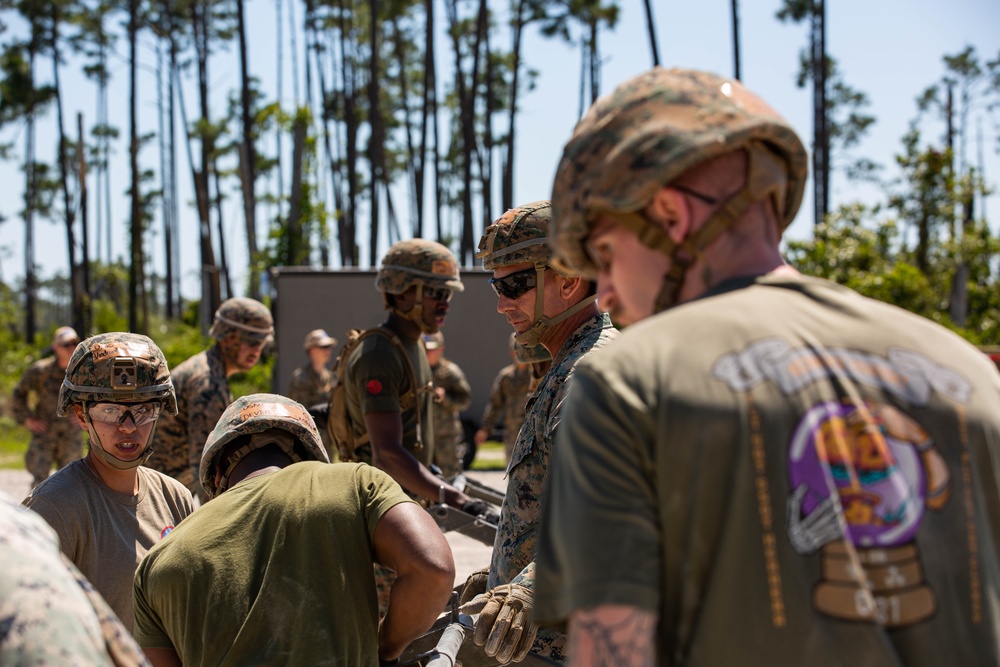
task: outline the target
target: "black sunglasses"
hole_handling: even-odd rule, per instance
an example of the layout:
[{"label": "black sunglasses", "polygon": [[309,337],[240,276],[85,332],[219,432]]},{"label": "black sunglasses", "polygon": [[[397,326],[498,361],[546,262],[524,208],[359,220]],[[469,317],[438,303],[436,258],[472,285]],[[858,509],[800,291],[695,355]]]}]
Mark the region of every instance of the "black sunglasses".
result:
[{"label": "black sunglasses", "polygon": [[531,289],[536,288],[536,269],[533,267],[510,274],[501,278],[492,278],[488,281],[498,296],[503,296],[512,299],[516,299]]},{"label": "black sunglasses", "polygon": [[428,287],[424,286],[422,296],[428,298],[434,301],[443,301],[450,302],[453,295],[453,290],[446,287]]}]

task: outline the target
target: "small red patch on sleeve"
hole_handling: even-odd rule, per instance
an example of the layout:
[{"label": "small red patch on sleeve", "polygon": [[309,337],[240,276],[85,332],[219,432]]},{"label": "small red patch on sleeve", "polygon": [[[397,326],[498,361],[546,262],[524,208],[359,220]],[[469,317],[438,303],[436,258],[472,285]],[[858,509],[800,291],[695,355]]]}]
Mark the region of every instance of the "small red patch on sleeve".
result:
[{"label": "small red patch on sleeve", "polygon": [[372,395],[377,395],[381,393],[383,388],[381,382],[377,380],[373,379],[367,383],[366,388],[368,393]]}]

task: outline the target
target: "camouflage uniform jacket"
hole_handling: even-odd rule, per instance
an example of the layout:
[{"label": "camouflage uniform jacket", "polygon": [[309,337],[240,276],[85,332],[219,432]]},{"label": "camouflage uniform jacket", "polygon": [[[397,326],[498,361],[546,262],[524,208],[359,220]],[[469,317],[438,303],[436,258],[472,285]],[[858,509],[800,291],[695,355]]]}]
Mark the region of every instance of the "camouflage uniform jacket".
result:
[{"label": "camouflage uniform jacket", "polygon": [[443,400],[434,399],[433,410],[434,433],[436,446],[444,444],[456,444],[461,438],[463,434],[459,413],[468,408],[472,399],[471,388],[464,373],[458,365],[449,360],[442,358],[437,366],[432,367],[433,384],[435,388],[444,387],[445,393]]},{"label": "camouflage uniform jacket", "polygon": [[41,667],[149,665],[129,632],[87,580],[61,552],[56,534],[40,516],[17,505],[6,495],[0,494],[0,626],[0,661],[5,665],[37,665]]},{"label": "camouflage uniform jacket", "polygon": [[321,404],[325,405],[329,403],[334,381],[334,373],[329,369],[325,367],[318,374],[310,362],[294,370],[286,396],[308,408],[314,405]]},{"label": "camouflage uniform jacket", "polygon": [[32,434],[31,441],[61,442],[74,441],[82,445],[82,432],[72,414],[59,418],[56,413],[60,388],[65,378],[65,369],[58,367],[56,356],[37,361],[30,365],[15,388],[12,397],[12,410],[14,419],[22,424],[30,417],[45,422],[49,428],[48,432],[40,435]]},{"label": "camouflage uniform jacket", "polygon": [[220,347],[214,345],[207,350],[191,357],[172,370],[171,375],[176,393],[178,412],[175,416],[162,411],[155,430],[154,451],[146,465],[177,479],[194,492],[198,485],[201,454],[208,437],[226,408],[233,400]]},{"label": "camouflage uniform jacket", "polygon": [[[542,491],[547,476],[555,433],[561,419],[561,410],[575,364],[592,349],[604,346],[618,334],[607,315],[601,314],[583,324],[573,333],[556,354],[548,371],[528,400],[525,419],[519,433],[507,472],[509,479],[491,559],[488,582],[489,589],[504,583],[513,583],[534,589],[535,556]],[[531,651],[561,662],[565,660],[565,634],[542,628]]]},{"label": "camouflage uniform jacket", "polygon": [[531,390],[532,375],[530,364],[519,368],[515,363],[502,368],[494,380],[491,390],[490,398],[482,419],[482,428],[489,433],[496,429],[497,425],[502,425],[505,450],[512,451],[525,416],[525,409]]}]

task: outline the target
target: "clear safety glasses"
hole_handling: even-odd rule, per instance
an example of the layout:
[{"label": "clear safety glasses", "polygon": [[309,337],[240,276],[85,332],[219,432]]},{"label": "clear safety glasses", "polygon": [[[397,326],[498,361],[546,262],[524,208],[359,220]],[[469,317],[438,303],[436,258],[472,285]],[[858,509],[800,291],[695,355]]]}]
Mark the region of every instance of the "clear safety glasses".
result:
[{"label": "clear safety glasses", "polygon": [[124,422],[125,417],[130,415],[134,424],[140,426],[152,422],[157,419],[161,409],[161,402],[148,402],[135,404],[105,403],[97,403],[90,405],[88,411],[92,420],[97,422],[120,425]]}]

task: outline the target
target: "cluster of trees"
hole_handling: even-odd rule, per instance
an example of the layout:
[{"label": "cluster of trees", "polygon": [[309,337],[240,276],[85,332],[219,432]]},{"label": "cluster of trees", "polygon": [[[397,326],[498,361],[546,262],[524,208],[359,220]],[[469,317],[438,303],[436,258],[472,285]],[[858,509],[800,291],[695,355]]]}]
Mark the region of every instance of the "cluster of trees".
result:
[{"label": "cluster of trees", "polygon": [[[260,299],[262,272],[275,265],[375,263],[381,237],[428,236],[457,241],[463,260],[472,263],[475,225],[511,205],[518,98],[532,86],[533,71],[523,63],[522,33],[529,24],[537,24],[546,36],[582,44],[584,57],[580,86],[595,99],[599,91],[599,33],[617,22],[618,6],[613,0],[513,0],[510,9],[510,48],[498,46],[496,17],[488,2],[379,0],[276,1],[278,44],[290,43],[296,106],[282,107],[282,62],[278,62],[278,91],[263,91],[250,69],[244,0],[0,0],[0,26],[25,25],[24,31],[10,31],[0,53],[0,125],[23,125],[25,260],[25,336],[35,337],[38,283],[34,267],[35,221],[43,217],[65,222],[73,322],[88,329],[91,262],[101,260],[101,244],[110,249],[112,189],[107,161],[120,131],[108,123],[109,60],[122,51],[128,64],[130,117],[126,145],[130,163],[128,289],[129,326],[136,331],[149,328],[150,280],[144,269],[150,252],[166,257],[162,301],[168,319],[179,314],[178,225],[183,218],[177,185],[186,170],[193,182],[205,313],[232,292],[221,201],[234,192],[242,199],[246,249],[250,258],[247,294]],[[71,55],[97,87],[98,115],[88,129],[79,116],[74,133],[64,113],[63,67]],[[139,39],[156,48],[159,132],[141,137],[137,130],[139,85],[149,85],[139,74]],[[227,109],[211,108],[219,93],[211,85],[213,54],[234,44],[241,74],[239,90],[230,91]],[[50,165],[37,158],[36,137],[41,119],[54,118],[58,158]],[[140,169],[139,153],[158,143],[160,170]],[[145,233],[160,214],[163,248],[150,248]],[[185,102],[182,73],[197,80],[197,100]],[[260,204],[271,209],[266,240],[258,238]],[[367,249],[358,247],[358,230],[361,219],[369,231]],[[458,235],[444,229],[449,212],[461,220]],[[97,221],[88,221],[88,198],[96,199]],[[282,16],[301,16],[284,34]],[[450,43],[437,47],[441,22]],[[263,138],[275,136],[277,145],[268,153]],[[174,136],[178,117],[188,135]],[[186,167],[178,166],[178,155],[186,155]],[[9,144],[0,158],[13,157]]]},{"label": "cluster of trees", "polygon": [[[226,255],[233,242],[245,243],[249,264],[246,294],[261,299],[262,277],[269,267],[296,265],[375,265],[381,241],[414,236],[433,237],[457,248],[461,261],[471,265],[479,229],[512,204],[519,101],[531,90],[535,74],[522,47],[527,28],[580,47],[579,113],[601,93],[601,34],[617,25],[619,0],[304,0],[275,0],[278,52],[277,91],[264,91],[250,69],[244,0],[0,0],[0,128],[18,125],[24,146],[0,145],[0,160],[20,159],[24,175],[25,278],[20,290],[0,293],[0,300],[23,297],[23,336],[30,343],[38,331],[40,283],[34,270],[35,221],[43,217],[63,223],[68,253],[67,276],[50,281],[48,292],[79,331],[94,329],[96,300],[127,308],[129,330],[150,331],[152,317],[175,321],[185,313],[179,289],[179,230],[182,219],[197,225],[202,288],[196,317],[204,328],[221,300],[235,294]],[[879,165],[853,154],[871,123],[866,95],[847,84],[826,49],[824,0],[784,0],[775,19],[808,25],[808,39],[801,58],[799,85],[812,87],[814,108],[813,165],[816,239],[789,246],[790,258],[812,272],[851,281],[855,269],[878,276],[910,263],[933,291],[947,285],[947,294],[925,297],[927,308],[963,327],[980,327],[985,338],[994,336],[979,302],[997,292],[995,248],[985,220],[975,217],[975,204],[987,191],[981,172],[965,157],[971,129],[1000,91],[1000,60],[981,60],[972,48],[945,59],[948,75],[927,89],[898,158],[904,180],[880,184],[886,194],[885,206],[830,209],[830,174],[839,168],[851,177],[879,183]],[[129,237],[129,254],[123,262],[111,259],[112,191],[109,156],[122,141],[108,121],[109,61],[122,51],[129,71]],[[98,113],[90,124],[64,117],[63,71],[71,58],[97,89]],[[241,81],[220,110],[210,68],[217,52],[233,45]],[[158,93],[158,132],[140,136],[137,129],[139,85],[155,85]],[[243,239],[226,239],[222,202],[231,196],[242,202]],[[50,164],[37,158],[36,137],[42,122],[58,139],[57,158]],[[154,45],[157,61],[155,84],[139,76],[139,41]],[[295,107],[283,106],[284,46],[292,61]],[[740,74],[739,0],[731,0],[734,74]],[[660,64],[651,0],[644,0],[651,64]],[[182,177],[194,183],[194,216],[184,214],[177,187]],[[159,169],[140,169],[140,152],[158,153]],[[153,253],[165,259],[162,277],[146,273]],[[183,75],[197,81],[195,100],[184,100]],[[936,121],[946,128],[929,141],[924,128]],[[872,264],[856,249],[871,240]],[[913,292],[890,292],[905,307]],[[286,30],[281,18],[300,14]],[[157,248],[148,238],[156,224]]]}]

